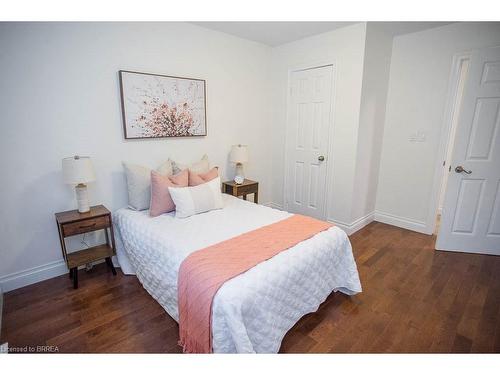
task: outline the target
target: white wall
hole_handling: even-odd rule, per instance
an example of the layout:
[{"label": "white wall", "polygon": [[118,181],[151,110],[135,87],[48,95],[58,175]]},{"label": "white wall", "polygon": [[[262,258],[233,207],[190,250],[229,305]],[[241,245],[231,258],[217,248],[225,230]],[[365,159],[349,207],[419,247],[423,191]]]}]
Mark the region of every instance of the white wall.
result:
[{"label": "white wall", "polygon": [[361,220],[366,224],[373,219],[375,208],[382,143],[385,118],[385,114],[391,59],[393,36],[385,32],[377,24],[369,23],[367,25],[361,102],[359,123],[355,178],[353,188],[353,203],[351,215],[351,221],[356,223]]},{"label": "white wall", "polygon": [[[121,162],[126,160],[154,167],[169,157],[185,161],[195,160],[207,152],[213,164],[221,166],[232,178],[232,168],[227,161],[230,145],[237,143],[249,144],[250,162],[246,170],[248,176],[260,181],[261,201],[265,203],[271,199],[269,125],[269,99],[268,95],[270,48],[262,45],[188,24],[178,23],[72,23],[2,23],[0,27],[0,97],[1,129],[0,148],[2,180],[0,199],[0,284],[4,283],[4,291],[18,285],[19,277],[44,278],[64,271],[54,216],[54,212],[76,208],[73,188],[63,184],[61,174],[61,158],[77,154],[92,156],[98,180],[90,185],[91,204],[104,203],[111,211],[127,204],[125,182]],[[119,69],[201,78],[207,80],[207,108],[208,136],[195,139],[144,140],[126,141],[123,137],[118,78]]]},{"label": "white wall", "polygon": [[[435,170],[440,162],[438,154],[453,55],[467,50],[496,45],[500,45],[500,23],[458,23],[442,27],[396,37],[393,44],[383,144],[376,207],[378,219],[425,233],[432,233],[435,212],[430,209],[430,203],[439,190],[439,181],[435,177]],[[425,142],[409,142],[408,138],[414,131],[423,131],[427,137]]]},{"label": "white wall", "polygon": [[355,169],[361,94],[366,24],[360,23],[277,47],[272,50],[272,74],[274,86],[272,103],[274,112],[272,142],[273,147],[272,162],[273,179],[272,200],[278,206],[284,206],[283,188],[284,178],[284,166],[287,102],[288,75],[291,70],[318,66],[333,63],[335,79],[334,127],[333,144],[334,154],[327,155],[329,162],[328,166],[331,178],[327,183],[331,185],[331,194],[328,198],[327,218],[338,223],[350,223]]}]

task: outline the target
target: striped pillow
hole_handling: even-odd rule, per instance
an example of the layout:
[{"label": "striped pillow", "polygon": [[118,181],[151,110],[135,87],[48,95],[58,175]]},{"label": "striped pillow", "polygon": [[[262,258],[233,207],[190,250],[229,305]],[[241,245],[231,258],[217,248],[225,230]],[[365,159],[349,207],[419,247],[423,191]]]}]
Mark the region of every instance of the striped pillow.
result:
[{"label": "striped pillow", "polygon": [[200,213],[222,208],[223,204],[221,189],[220,176],[208,182],[200,185],[189,187],[168,187],[172,199],[176,208],[176,218],[185,218]]}]

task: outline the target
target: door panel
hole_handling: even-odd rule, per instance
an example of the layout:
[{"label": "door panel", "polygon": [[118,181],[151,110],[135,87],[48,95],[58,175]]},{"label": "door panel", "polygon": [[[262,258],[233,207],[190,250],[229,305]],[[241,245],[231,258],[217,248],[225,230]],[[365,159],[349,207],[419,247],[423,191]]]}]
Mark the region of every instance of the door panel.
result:
[{"label": "door panel", "polygon": [[286,150],[287,156],[285,199],[285,207],[290,211],[324,219],[326,215],[325,203],[327,152],[328,148],[331,118],[331,109],[333,70],[333,66],[327,66],[291,72],[290,80],[290,93],[288,113]]},{"label": "door panel", "polygon": [[317,102],[313,104],[312,130],[312,143],[311,148],[317,151],[321,149],[322,145],[321,139],[324,135],[322,133],[323,117],[324,107],[325,103]]},{"label": "door panel", "polygon": [[295,177],[294,190],[294,203],[298,205],[302,205],[303,201],[302,197],[303,195],[303,189],[304,177],[304,163],[299,161],[298,160],[295,164],[295,172],[294,179]]},{"label": "door panel", "polygon": [[[436,244],[436,249],[469,252],[474,252],[500,255],[500,199],[499,195],[500,163],[500,46],[474,52],[470,59],[469,75],[466,80],[461,109],[459,115],[451,163],[442,215],[442,221]],[[462,166],[465,172],[455,171],[456,166]]]},{"label": "door panel", "polygon": [[476,103],[470,140],[467,153],[467,160],[482,159],[489,159],[493,143],[499,122],[500,98],[479,98]]},{"label": "door panel", "polygon": [[488,229],[487,235],[492,236],[500,236],[500,181],[498,181],[497,186],[497,190],[495,196],[495,203],[493,207],[493,209],[492,216],[490,221],[490,225]]},{"label": "door panel", "polygon": [[468,233],[473,234],[477,219],[478,208],[484,184],[484,180],[463,179],[461,182],[457,204],[457,208],[455,214],[453,228],[453,233]]},{"label": "door panel", "polygon": [[318,186],[320,173],[321,173],[319,165],[315,165],[313,164],[312,163],[310,172],[309,195],[309,203],[308,201],[309,208],[313,209],[317,209],[318,207]]},{"label": "door panel", "polygon": [[298,116],[297,131],[296,144],[297,149],[303,150],[305,146],[305,138],[308,126],[307,122],[309,117],[308,111],[309,109],[307,103],[299,103],[298,108]]},{"label": "door panel", "polygon": [[482,84],[489,83],[496,83],[500,82],[500,62],[486,62],[484,65],[483,73],[481,82]]}]

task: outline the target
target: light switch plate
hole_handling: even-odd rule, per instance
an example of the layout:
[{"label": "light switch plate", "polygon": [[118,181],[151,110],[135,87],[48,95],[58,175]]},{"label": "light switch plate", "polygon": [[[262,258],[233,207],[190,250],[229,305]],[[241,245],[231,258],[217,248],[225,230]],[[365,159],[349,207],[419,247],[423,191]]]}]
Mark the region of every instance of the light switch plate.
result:
[{"label": "light switch plate", "polygon": [[422,131],[418,131],[411,133],[408,139],[410,143],[411,142],[425,142],[426,140],[426,136],[424,132]]}]

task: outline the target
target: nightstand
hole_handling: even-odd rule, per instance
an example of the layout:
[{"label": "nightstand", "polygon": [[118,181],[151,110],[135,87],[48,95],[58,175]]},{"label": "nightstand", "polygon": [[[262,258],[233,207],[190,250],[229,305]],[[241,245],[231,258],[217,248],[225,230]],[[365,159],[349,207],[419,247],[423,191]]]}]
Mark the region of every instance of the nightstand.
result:
[{"label": "nightstand", "polygon": [[[84,213],[80,213],[76,210],[61,212],[55,214],[63,256],[69,270],[69,277],[73,279],[74,288],[78,289],[78,267],[92,262],[104,259],[114,275],[116,275],[116,271],[113,265],[111,258],[115,253],[115,245],[111,214],[109,210],[102,205],[91,207],[89,212]],[[67,253],[65,241],[65,237],[92,232],[99,230],[105,230],[106,243],[104,244],[73,252]]]},{"label": "nightstand", "polygon": [[246,179],[245,179],[242,184],[237,184],[233,181],[227,181],[222,183],[222,192],[228,194],[232,195],[236,197],[242,196],[245,201],[247,198],[247,194],[254,194],[254,202],[258,204],[258,182]]}]

